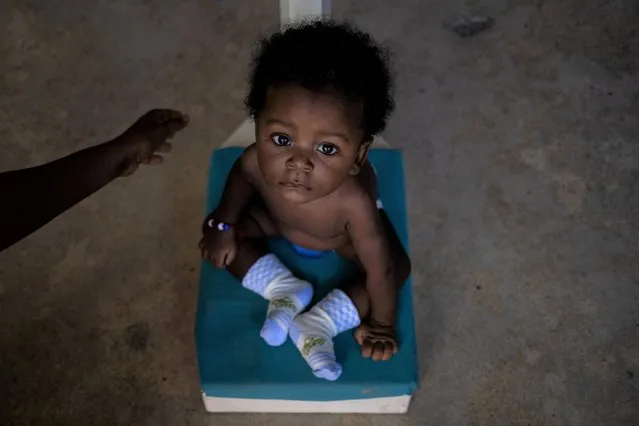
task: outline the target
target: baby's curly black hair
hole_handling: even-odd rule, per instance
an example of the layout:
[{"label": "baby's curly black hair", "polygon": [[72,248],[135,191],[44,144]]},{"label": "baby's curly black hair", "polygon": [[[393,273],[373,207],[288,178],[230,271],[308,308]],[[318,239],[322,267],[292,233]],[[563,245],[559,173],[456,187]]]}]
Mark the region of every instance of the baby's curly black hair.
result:
[{"label": "baby's curly black hair", "polygon": [[250,90],[245,102],[250,117],[256,118],[265,106],[268,88],[292,85],[298,85],[312,91],[322,92],[330,90],[350,101],[361,102],[364,109],[362,125],[365,137],[369,138],[382,132],[394,107],[392,95],[392,79],[390,71],[390,61],[388,53],[367,34],[348,24],[325,20],[319,20],[297,24],[262,40],[254,57],[252,71],[250,77]]}]

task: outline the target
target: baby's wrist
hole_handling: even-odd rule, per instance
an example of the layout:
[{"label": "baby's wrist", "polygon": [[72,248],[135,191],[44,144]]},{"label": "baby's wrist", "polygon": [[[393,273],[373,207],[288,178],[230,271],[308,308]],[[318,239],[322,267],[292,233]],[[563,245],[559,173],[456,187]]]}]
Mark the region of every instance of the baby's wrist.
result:
[{"label": "baby's wrist", "polygon": [[235,223],[228,222],[218,219],[214,214],[210,214],[205,220],[203,224],[203,232],[218,232],[227,233],[231,234],[235,232]]},{"label": "baby's wrist", "polygon": [[371,312],[369,322],[373,325],[381,327],[394,327],[395,323],[395,313],[387,312],[377,312],[373,310]]},{"label": "baby's wrist", "polygon": [[223,207],[217,207],[207,218],[207,220],[212,219],[216,221],[231,225],[236,225],[239,220],[239,214],[228,209]]}]

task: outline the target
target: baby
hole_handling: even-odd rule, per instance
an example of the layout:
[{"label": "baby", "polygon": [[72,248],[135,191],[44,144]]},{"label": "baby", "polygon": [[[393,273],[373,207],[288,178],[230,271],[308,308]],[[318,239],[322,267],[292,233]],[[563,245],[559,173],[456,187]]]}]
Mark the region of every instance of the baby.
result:
[{"label": "baby", "polygon": [[[393,107],[391,92],[392,83],[386,56],[381,48],[367,35],[349,26],[328,21],[318,21],[291,27],[262,41],[254,60],[246,106],[255,123],[256,142],[246,149],[231,169],[219,205],[205,220],[200,245],[203,257],[218,267],[225,268],[242,281],[242,286],[264,297],[269,303],[261,336],[269,345],[280,346],[289,335],[316,377],[334,381],[341,375],[341,367],[336,361],[332,340],[337,334],[358,327],[354,335],[361,348],[362,355],[377,360],[389,360],[398,349],[394,327],[398,292],[410,273],[410,262],[377,196],[376,175],[367,157],[374,136],[383,130]],[[312,284],[294,276],[276,255],[268,252],[265,238],[284,237],[301,256],[318,257],[333,250],[359,265],[359,276],[339,289],[335,289],[308,311],[301,314],[312,300]]]}]

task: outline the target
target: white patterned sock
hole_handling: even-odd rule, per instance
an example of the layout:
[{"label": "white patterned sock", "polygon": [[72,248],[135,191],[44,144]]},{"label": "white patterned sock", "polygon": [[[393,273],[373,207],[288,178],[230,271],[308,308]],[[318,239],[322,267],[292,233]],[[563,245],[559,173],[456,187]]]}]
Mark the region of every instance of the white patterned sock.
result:
[{"label": "white patterned sock", "polygon": [[249,269],[242,281],[244,287],[260,295],[269,301],[266,318],[260,334],[267,344],[274,346],[279,346],[285,342],[289,328],[294,318],[310,303],[313,293],[313,289],[310,283],[295,277],[287,267],[273,254],[267,254],[256,261]]},{"label": "white patterned sock", "polygon": [[337,380],[342,372],[342,367],[336,360],[333,344],[333,338],[340,333],[358,326],[360,322],[358,311],[348,296],[342,290],[334,290],[307,312],[294,319],[289,331],[289,335],[301,354],[313,371],[316,377],[332,381]]}]

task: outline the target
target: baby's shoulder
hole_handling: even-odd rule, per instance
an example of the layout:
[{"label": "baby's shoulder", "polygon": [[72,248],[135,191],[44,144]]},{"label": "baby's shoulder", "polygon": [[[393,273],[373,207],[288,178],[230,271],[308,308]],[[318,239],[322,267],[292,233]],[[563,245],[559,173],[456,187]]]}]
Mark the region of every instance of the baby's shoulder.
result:
[{"label": "baby's shoulder", "polygon": [[340,189],[338,198],[340,204],[346,212],[353,214],[357,214],[376,208],[374,196],[363,180],[357,176],[353,176],[344,183]]},{"label": "baby's shoulder", "polygon": [[374,206],[377,196],[377,181],[376,174],[371,164],[368,161],[362,165],[359,173],[350,177],[343,186],[344,192],[343,196],[355,202],[358,202],[368,206],[372,200]]}]

